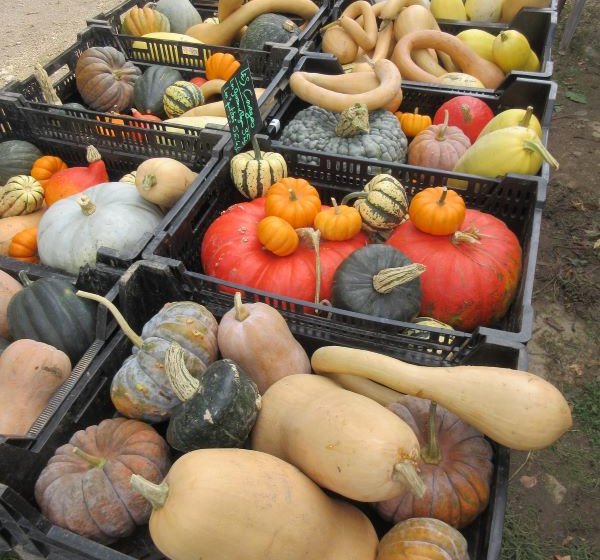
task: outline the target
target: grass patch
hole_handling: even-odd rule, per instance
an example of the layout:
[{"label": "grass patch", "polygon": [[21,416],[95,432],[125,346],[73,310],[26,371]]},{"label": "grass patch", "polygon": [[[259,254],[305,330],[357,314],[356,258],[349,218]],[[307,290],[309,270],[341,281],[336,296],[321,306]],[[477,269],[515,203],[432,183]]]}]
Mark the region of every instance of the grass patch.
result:
[{"label": "grass patch", "polygon": [[[579,428],[589,439],[594,449],[598,450],[600,446],[600,381],[592,381],[582,386],[574,395],[572,399],[573,405],[573,413]],[[596,450],[596,454],[600,453]]]}]

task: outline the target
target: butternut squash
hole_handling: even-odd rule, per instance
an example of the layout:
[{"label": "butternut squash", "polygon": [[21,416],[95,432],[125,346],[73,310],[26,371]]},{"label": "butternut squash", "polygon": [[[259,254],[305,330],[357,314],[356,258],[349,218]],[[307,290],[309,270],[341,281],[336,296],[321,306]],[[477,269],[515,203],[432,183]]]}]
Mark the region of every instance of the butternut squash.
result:
[{"label": "butternut squash", "polygon": [[182,163],[171,158],[156,158],[148,159],[141,163],[136,170],[135,184],[138,191],[143,198],[163,208],[172,208],[188,189],[198,175]]},{"label": "butternut squash", "polygon": [[501,69],[493,63],[482,58],[459,39],[452,35],[441,31],[431,30],[412,31],[401,38],[397,43],[392,56],[392,60],[396,65],[405,79],[428,83],[440,83],[439,77],[424,71],[414,63],[410,55],[415,49],[432,48],[445,52],[450,55],[462,73],[468,74],[476,78],[484,84],[486,88],[495,89],[501,84],[505,77]]},{"label": "butternut squash", "polygon": [[19,216],[14,216],[0,219],[0,256],[7,256],[10,244],[14,235],[28,228],[37,227],[46,209],[47,208],[42,208],[42,209],[30,214]]},{"label": "butternut squash", "polygon": [[[205,104],[186,111],[186,112],[180,116],[184,118],[191,117],[226,117],[226,112],[224,106],[223,101],[217,101]],[[266,90],[263,88],[255,88],[255,92],[257,99],[260,99]]]},{"label": "butternut squash", "polygon": [[224,314],[220,322],[218,332],[218,345],[222,357],[230,359],[237,363],[256,384],[261,395],[276,381],[287,375],[311,372],[309,357],[290,331],[284,318],[274,307],[260,302],[243,305],[240,292],[234,294],[234,307]]},{"label": "butternut squash", "polygon": [[200,41],[213,45],[230,45],[242,28],[260,15],[270,12],[280,12],[293,14],[309,20],[318,13],[319,7],[310,0],[295,0],[291,2],[287,0],[253,0],[243,5],[228,16],[225,20],[215,24],[202,22],[189,28],[185,33]]},{"label": "butternut squash", "polygon": [[397,497],[409,491],[422,495],[424,486],[415,469],[420,450],[418,440],[410,427],[388,410],[371,399],[344,389],[331,380],[309,374],[285,377],[272,385],[263,396],[261,411],[251,434],[251,447],[278,457],[294,465],[321,486],[353,500],[371,502]]},{"label": "butternut squash", "polygon": [[71,362],[66,354],[50,345],[29,339],[19,339],[8,346],[0,357],[0,435],[22,436],[26,434],[54,394],[71,372]]},{"label": "butternut squash", "polygon": [[200,87],[203,97],[203,99],[208,99],[213,96],[220,95],[222,88],[226,81],[221,79],[216,78],[208,81],[203,84]]},{"label": "butternut squash", "polygon": [[379,82],[377,87],[364,93],[347,94],[330,91],[311,82],[311,73],[303,72],[295,72],[291,75],[289,83],[292,90],[300,99],[328,110],[339,112],[357,103],[363,103],[367,105],[368,110],[375,110],[380,109],[387,105],[396,95],[401,86],[402,79],[397,67],[390,61],[385,58],[374,63],[373,68],[375,75]]},{"label": "butternut squash", "polygon": [[244,4],[244,0],[218,0],[217,13],[218,21],[223,21]]},{"label": "butternut squash", "polygon": [[308,559],[331,560],[375,560],[378,541],[374,528],[366,515],[350,504],[328,497],[315,483],[293,466],[271,455],[248,449],[202,449],[186,453],[175,462],[160,485],[153,484],[136,475],[131,478],[132,488],[151,502],[153,508],[149,523],[150,536],[158,549],[171,560],[188,560],[192,558],[218,560],[241,558],[245,560],[303,560]]},{"label": "butternut squash", "polygon": [[0,270],[0,338],[5,339],[9,336],[9,326],[7,320],[7,308],[10,301],[16,293],[23,289],[23,285],[7,273]]},{"label": "butternut squash", "polygon": [[571,411],[566,400],[558,389],[538,376],[522,371],[505,368],[477,366],[429,367],[410,364],[375,352],[335,346],[325,346],[314,352],[311,361],[314,371],[320,375],[339,374],[364,377],[402,393],[434,400],[500,444],[518,450],[532,450],[545,448],[562,436],[572,425]]}]

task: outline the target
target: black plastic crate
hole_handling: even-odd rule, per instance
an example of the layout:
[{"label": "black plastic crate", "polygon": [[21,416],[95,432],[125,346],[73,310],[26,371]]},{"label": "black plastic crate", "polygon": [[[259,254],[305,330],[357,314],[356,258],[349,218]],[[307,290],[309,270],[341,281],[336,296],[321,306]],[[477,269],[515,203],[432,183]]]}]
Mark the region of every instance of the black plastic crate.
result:
[{"label": "black plastic crate", "polygon": [[[558,16],[556,11],[551,9],[540,9],[524,8],[519,11],[510,24],[466,21],[437,20],[439,26],[442,31],[455,35],[464,30],[474,28],[483,30],[495,35],[508,28],[518,30],[526,36],[532,49],[538,57],[540,62],[540,68],[537,72],[517,71],[510,72],[498,89],[504,88],[517,76],[527,77],[535,79],[550,79],[553,74],[552,45],[557,26]],[[321,53],[321,35],[317,34],[313,40],[301,48],[301,54]],[[339,18],[344,9],[354,0],[340,0],[334,5],[332,21]],[[457,91],[464,91],[468,92],[481,91],[477,89],[448,86]],[[413,83],[420,83],[403,79],[403,85]],[[447,88],[434,84],[427,84],[432,88]],[[488,89],[484,91],[492,91]]]},{"label": "black plastic crate", "polygon": [[[444,184],[451,177],[460,178],[468,182],[466,189],[459,191],[468,207],[488,212],[503,220],[519,239],[523,253],[523,273],[515,299],[504,318],[494,327],[479,327],[472,333],[421,329],[435,334],[439,341],[435,347],[436,352],[427,354],[427,359],[439,363],[458,351],[465,352],[473,350],[479,338],[509,340],[525,344],[531,338],[533,325],[532,293],[540,231],[542,207],[546,196],[546,184],[543,179],[516,175],[509,175],[500,181],[478,177],[385,162],[384,170],[400,180],[405,187],[409,198],[426,187]],[[388,320],[296,300],[234,284],[205,275],[200,264],[200,247],[204,234],[209,226],[220,213],[231,205],[245,200],[232,185],[229,173],[229,159],[225,157],[215,169],[211,177],[189,202],[184,211],[146,247],[142,258],[165,262],[181,273],[182,280],[216,293],[224,288],[242,290],[282,309],[291,309],[298,314],[319,315],[318,321],[342,323],[347,330],[356,329],[360,337],[372,337],[375,343],[385,336],[396,337],[404,344],[412,339],[402,333],[414,324]],[[372,170],[373,160],[334,156],[272,144],[262,136],[260,141],[264,150],[277,151],[286,159],[289,176],[305,178],[319,190],[323,201],[328,202],[333,195],[338,201],[349,192],[360,190],[375,174]],[[317,163],[307,163],[307,158],[315,159]],[[422,348],[417,348],[417,353],[423,353]]]},{"label": "black plastic crate", "polygon": [[[24,120],[33,136],[81,144],[92,143],[100,148],[148,157],[172,157],[194,168],[202,167],[211,154],[206,153],[207,142],[204,135],[205,130],[217,129],[229,137],[227,128],[211,125],[206,129],[137,119],[126,115],[113,116],[102,112],[58,107],[47,103],[37,80],[32,75],[24,80],[7,84],[3,96],[8,100],[13,99],[20,120]],[[179,63],[168,65],[179,70],[185,79],[202,75],[206,59],[215,52],[231,52],[242,62],[248,61],[255,86],[266,90],[259,100],[259,107],[263,120],[276,110],[284,97],[292,62],[296,56],[298,49],[273,45],[263,52],[190,43],[177,43],[156,39],[143,39],[146,49],[134,47],[139,38],[115,35],[107,26],[90,26],[80,33],[76,43],[44,67],[55,87],[58,96],[63,103],[82,102],[75,83],[75,69],[78,58],[87,49],[94,46],[111,46],[123,52],[127,59],[133,61],[142,71],[153,64],[156,58]],[[112,117],[122,120],[123,124],[111,122]]]},{"label": "black plastic crate", "polygon": [[[457,88],[432,88],[428,85],[402,81],[403,98],[400,108],[403,112],[412,112],[418,107],[421,114],[434,115],[439,106],[446,101],[460,95],[468,95],[482,99],[496,115],[506,109],[533,107],[533,113],[539,120],[542,127],[542,143],[547,147],[552,116],[558,88],[556,82],[549,80],[534,80],[522,77],[518,77],[494,92],[486,90],[457,91]],[[311,105],[300,99],[288,88],[288,98],[281,103],[280,109],[273,116],[267,127],[268,134],[276,140],[280,137],[282,128],[300,111]],[[329,74],[341,74],[344,70],[333,56],[320,54],[310,54],[300,58],[293,71],[299,71]],[[550,176],[550,165],[544,161],[539,176],[547,182]],[[280,149],[281,144],[275,141],[273,145],[275,150]]]},{"label": "black plastic crate", "polygon": [[[319,29],[328,21],[332,11],[333,5],[332,0],[313,0],[320,8],[313,18],[311,19],[301,31],[297,38],[290,39],[284,46],[291,47],[300,47],[319,33]],[[108,25],[117,33],[120,31],[122,16],[133,7],[137,6],[141,7],[147,4],[147,0],[125,0],[125,1],[106,13],[101,13],[86,21],[88,25]],[[191,2],[203,19],[217,16],[218,0],[191,0]],[[292,15],[291,18],[299,25],[302,21],[300,18]]]}]

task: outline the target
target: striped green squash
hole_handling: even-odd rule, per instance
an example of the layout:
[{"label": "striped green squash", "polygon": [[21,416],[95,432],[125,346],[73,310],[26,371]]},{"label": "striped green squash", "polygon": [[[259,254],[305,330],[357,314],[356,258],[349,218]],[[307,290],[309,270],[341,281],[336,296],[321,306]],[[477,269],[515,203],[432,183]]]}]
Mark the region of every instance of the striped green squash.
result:
[{"label": "striped green squash", "polygon": [[236,155],[231,159],[230,166],[230,172],[231,178],[236,188],[245,198],[252,199],[259,197],[264,196],[269,187],[283,178],[287,176],[287,165],[285,160],[281,154],[274,152],[261,152],[253,137],[254,150],[240,153]]},{"label": "striped green squash", "polygon": [[189,110],[204,104],[204,99],[201,90],[193,83],[186,81],[177,81],[166,88],[163,98],[163,105],[165,112],[169,118],[179,117],[184,113]]},{"label": "striped green squash", "polygon": [[363,220],[363,227],[369,231],[382,231],[391,230],[404,221],[408,215],[408,198],[402,183],[388,174],[378,174],[366,184],[363,191],[350,193],[343,198],[341,204],[348,204],[351,200],[358,199],[354,205],[359,211]]}]

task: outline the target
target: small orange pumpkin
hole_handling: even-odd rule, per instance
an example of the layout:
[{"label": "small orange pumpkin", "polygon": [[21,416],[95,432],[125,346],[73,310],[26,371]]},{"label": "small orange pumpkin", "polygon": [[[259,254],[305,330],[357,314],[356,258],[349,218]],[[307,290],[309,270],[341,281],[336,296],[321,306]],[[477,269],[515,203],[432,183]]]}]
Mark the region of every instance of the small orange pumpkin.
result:
[{"label": "small orange pumpkin", "polygon": [[333,197],[332,200],[332,207],[326,209],[322,209],[315,217],[314,225],[315,229],[319,230],[323,239],[334,241],[345,241],[351,239],[361,230],[362,224],[362,219],[360,213],[355,207],[346,205],[338,205]]},{"label": "small orange pumpkin", "polygon": [[312,226],[316,215],[321,209],[321,201],[317,191],[306,179],[287,177],[270,186],[265,198],[265,216],[277,216],[285,220],[294,228],[299,228]]},{"label": "small orange pumpkin", "polygon": [[267,216],[258,223],[257,235],[260,242],[264,247],[276,255],[281,257],[291,255],[297,249],[299,242],[299,237],[295,229],[287,222],[283,219],[276,216]]},{"label": "small orange pumpkin", "polygon": [[429,187],[418,193],[412,199],[409,206],[409,218],[417,229],[423,232],[439,236],[452,234],[458,230],[464,221],[466,213],[466,206],[464,200],[457,192],[450,190],[445,187]]},{"label": "small orange pumpkin", "polygon": [[430,116],[419,114],[419,110],[417,106],[412,113],[408,112],[396,112],[395,115],[399,121],[403,132],[409,137],[415,137],[417,134],[431,125],[432,121]]},{"label": "small orange pumpkin", "polygon": [[36,179],[43,187],[53,174],[63,169],[67,169],[68,165],[59,157],[55,156],[46,155],[37,159],[34,163],[30,172],[30,175]]},{"label": "small orange pumpkin", "polygon": [[37,253],[37,227],[31,227],[23,230],[13,236],[8,249],[8,256],[21,261],[35,263],[39,262],[39,257]]},{"label": "small orange pumpkin", "polygon": [[218,79],[227,80],[237,71],[240,66],[239,61],[230,53],[225,53],[219,52],[211,55],[206,61],[205,75],[207,80]]},{"label": "small orange pumpkin", "polygon": [[[118,118],[119,113],[110,113],[110,115],[116,115],[108,117],[97,116],[95,120],[102,122],[106,122],[118,125],[124,125],[124,121],[122,118]],[[98,134],[105,136],[116,137],[118,132],[111,128],[107,128],[100,126],[96,127]]]}]

